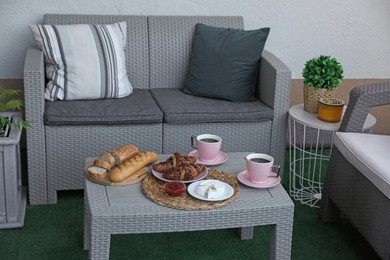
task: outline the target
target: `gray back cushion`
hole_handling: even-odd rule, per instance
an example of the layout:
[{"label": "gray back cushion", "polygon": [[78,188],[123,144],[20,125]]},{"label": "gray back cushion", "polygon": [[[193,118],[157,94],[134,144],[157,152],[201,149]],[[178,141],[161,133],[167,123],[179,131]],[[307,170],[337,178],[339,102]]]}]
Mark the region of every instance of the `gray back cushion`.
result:
[{"label": "gray back cushion", "polygon": [[269,32],[269,28],[246,31],[242,29],[238,29],[215,27],[197,23],[193,40],[191,57],[189,69],[184,88],[184,93],[205,97],[218,98],[227,100],[240,102],[253,100],[258,72],[258,65]]},{"label": "gray back cushion", "polygon": [[149,63],[148,44],[147,21],[147,16],[135,16],[113,15],[78,15],[56,14],[44,14],[44,24],[109,24],[123,21],[127,22],[127,31],[126,60],[127,73],[129,80],[134,88],[143,89],[149,89]]},{"label": "gray back cushion", "polygon": [[196,23],[201,23],[214,26],[242,29],[244,25],[242,17],[234,16],[156,16],[148,16],[150,54],[150,88],[183,88],[189,65],[191,45]]}]

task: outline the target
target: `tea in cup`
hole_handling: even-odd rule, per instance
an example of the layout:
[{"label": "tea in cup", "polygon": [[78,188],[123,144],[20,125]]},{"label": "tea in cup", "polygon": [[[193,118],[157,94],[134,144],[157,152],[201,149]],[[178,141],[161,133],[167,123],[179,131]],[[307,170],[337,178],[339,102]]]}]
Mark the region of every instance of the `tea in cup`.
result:
[{"label": "tea in cup", "polygon": [[[266,154],[258,153],[251,153],[245,157],[246,161],[246,165],[248,176],[250,181],[257,184],[266,183],[271,175],[273,168],[277,168],[279,169],[281,167],[278,165],[274,165],[274,158],[271,156]],[[277,170],[277,173],[278,172],[276,177],[280,176],[279,175],[279,170]]]},{"label": "tea in cup", "polygon": [[207,162],[208,161],[212,161],[216,160],[218,155],[220,152],[220,150],[222,142],[222,138],[216,135],[210,134],[200,134],[202,135],[195,136],[191,136],[191,146],[198,151],[199,160]]}]

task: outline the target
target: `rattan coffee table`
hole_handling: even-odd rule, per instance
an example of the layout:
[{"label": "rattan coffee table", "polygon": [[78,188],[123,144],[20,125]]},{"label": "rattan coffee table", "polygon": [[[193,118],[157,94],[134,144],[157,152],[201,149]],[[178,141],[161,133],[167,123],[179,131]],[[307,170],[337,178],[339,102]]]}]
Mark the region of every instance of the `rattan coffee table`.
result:
[{"label": "rattan coffee table", "polygon": [[[117,187],[99,185],[86,180],[84,211],[84,250],[90,250],[89,259],[109,259],[110,239],[112,234],[159,233],[166,232],[190,231],[233,228],[240,228],[241,239],[253,239],[253,226],[271,225],[271,241],[270,245],[271,259],[290,259],[293,222],[294,205],[289,196],[281,184],[267,189],[256,189],[240,184],[240,194],[234,201],[222,207],[206,210],[182,210],[163,206],[155,203],[143,195],[140,183],[131,186]],[[228,173],[235,177],[241,171],[245,169],[244,156],[249,153],[230,153],[228,161],[219,166],[213,167]],[[171,155],[159,155],[160,162],[165,160]],[[93,159],[87,159],[87,163]]]}]

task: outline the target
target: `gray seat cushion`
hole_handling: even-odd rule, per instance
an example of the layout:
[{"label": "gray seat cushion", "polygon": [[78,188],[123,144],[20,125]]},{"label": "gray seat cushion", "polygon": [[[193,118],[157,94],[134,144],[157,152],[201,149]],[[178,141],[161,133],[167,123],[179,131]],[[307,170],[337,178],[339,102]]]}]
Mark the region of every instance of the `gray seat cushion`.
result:
[{"label": "gray seat cushion", "polygon": [[273,119],[273,110],[264,104],[258,99],[248,102],[234,102],[217,99],[198,97],[185,94],[181,89],[157,89],[159,88],[150,90],[153,97],[163,112],[164,114],[164,123],[190,123],[213,122],[233,122],[268,121]]},{"label": "gray seat cushion", "polygon": [[90,100],[68,101],[47,101],[45,109],[45,125],[90,125],[133,124],[162,123],[163,118],[163,114],[151,96],[148,90],[134,89],[134,93],[129,96],[117,99]]},{"label": "gray seat cushion", "polygon": [[390,164],[389,158],[390,148],[390,136],[386,135],[382,135],[359,133],[337,132],[334,140],[334,144],[348,161],[355,167],[368,179],[386,196],[390,199],[390,170],[389,172]]}]

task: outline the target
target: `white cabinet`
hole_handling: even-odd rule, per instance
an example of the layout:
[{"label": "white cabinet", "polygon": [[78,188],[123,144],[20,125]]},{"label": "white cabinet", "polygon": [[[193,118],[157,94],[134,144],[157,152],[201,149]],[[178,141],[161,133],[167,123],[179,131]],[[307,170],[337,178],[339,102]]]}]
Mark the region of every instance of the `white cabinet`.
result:
[{"label": "white cabinet", "polygon": [[[22,130],[12,127],[8,136],[8,137],[0,137],[0,229],[22,227],[24,224],[24,220],[26,204],[26,188],[22,186],[21,165],[20,150],[19,143]],[[14,113],[14,119],[21,119],[21,113]]]}]

